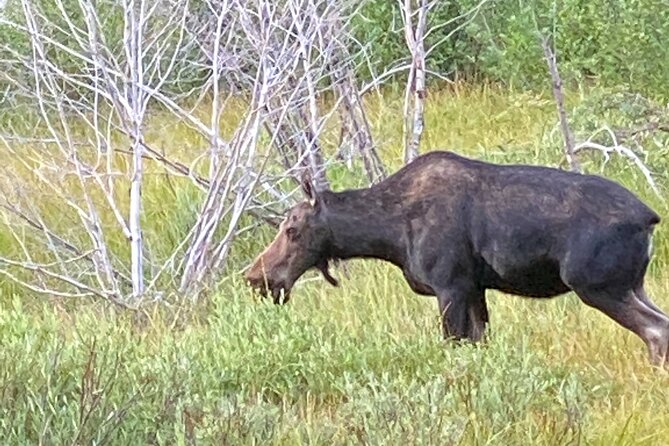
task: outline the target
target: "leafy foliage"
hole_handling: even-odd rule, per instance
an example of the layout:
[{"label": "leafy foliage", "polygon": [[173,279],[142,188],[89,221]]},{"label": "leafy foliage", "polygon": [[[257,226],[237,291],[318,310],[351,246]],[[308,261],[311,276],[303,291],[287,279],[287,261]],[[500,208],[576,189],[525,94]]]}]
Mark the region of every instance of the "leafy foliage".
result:
[{"label": "leafy foliage", "polygon": [[[662,0],[636,0],[624,2],[612,2],[605,0],[521,0],[512,2],[497,0],[484,1],[478,14],[466,14],[481,3],[475,0],[446,0],[436,2],[429,15],[429,27],[434,28],[427,38],[426,48],[439,43],[428,59],[428,68],[443,75],[468,79],[485,79],[534,88],[545,88],[549,83],[537,32],[553,36],[556,45],[561,72],[566,80],[574,82],[589,82],[596,78],[600,85],[610,86],[620,85],[658,98],[669,99],[669,48],[666,44],[669,37],[669,9]],[[351,43],[351,52],[358,55],[357,66],[358,74],[363,78],[373,77],[396,65],[408,62],[398,1],[366,0],[352,21],[355,41]],[[121,42],[123,38],[123,18],[117,3],[102,2],[101,30],[107,43]],[[29,57],[30,49],[25,36],[8,26],[0,24],[0,53],[9,49]],[[63,23],[49,2],[33,2],[35,8],[52,17],[59,26],[45,31],[57,41],[73,43],[74,38],[68,23]],[[178,79],[171,80],[171,88],[187,92],[206,79],[206,73],[184,64]],[[83,26],[82,12],[76,1],[64,0],[63,5],[74,25]],[[3,13],[9,17],[17,14],[20,3],[10,0]],[[56,58],[72,58],[55,46],[47,45]],[[199,1],[192,4],[194,9],[208,15],[208,9]],[[70,63],[72,73],[83,66],[81,61],[72,59]],[[360,44],[366,49],[365,54],[358,54]],[[186,48],[191,52],[200,51],[196,46]],[[185,52],[179,60],[186,60],[190,55]],[[403,75],[397,75],[396,80],[404,80]],[[19,67],[2,67],[7,70]]]},{"label": "leafy foliage", "polygon": [[[545,88],[549,81],[538,37],[538,32],[554,37],[563,78],[572,81],[585,82],[594,79],[607,86],[624,85],[634,90],[666,99],[669,95],[669,47],[665,44],[669,35],[669,9],[664,2],[657,0],[637,0],[626,2],[612,2],[604,0],[528,0],[510,1],[492,0],[483,4],[482,9],[463,29],[444,41],[428,60],[428,67],[435,71],[465,78],[483,78],[531,87]],[[370,0],[362,10],[362,17],[356,23],[359,40],[368,44],[375,70],[382,71],[398,59],[406,58],[398,3],[381,0]],[[437,2],[430,14],[430,26],[439,25],[464,14],[480,3],[473,0],[450,0]],[[429,36],[428,46],[443,39],[471,16],[467,16],[448,25],[438,28]]]}]

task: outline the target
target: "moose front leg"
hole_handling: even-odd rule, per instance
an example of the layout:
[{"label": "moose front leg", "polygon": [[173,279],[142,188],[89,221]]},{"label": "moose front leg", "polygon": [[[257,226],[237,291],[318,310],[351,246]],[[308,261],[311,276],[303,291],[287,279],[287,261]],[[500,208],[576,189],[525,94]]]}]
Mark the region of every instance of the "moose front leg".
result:
[{"label": "moose front leg", "polygon": [[445,339],[466,340],[477,342],[481,340],[484,336],[488,319],[488,312],[483,291],[473,290],[462,287],[451,287],[443,290],[438,293],[439,308],[442,320],[443,334]]},{"label": "moose front leg", "polygon": [[[414,238],[420,241],[415,243],[414,254],[406,269],[413,274],[405,274],[410,283],[420,283],[425,290],[430,291],[437,297],[442,320],[443,334],[446,339],[479,341],[483,338],[488,318],[488,313],[485,301],[484,291],[476,279],[478,268],[468,242],[467,235],[453,228],[442,228],[436,238],[429,233],[421,233]],[[448,249],[442,248],[448,245]]]}]

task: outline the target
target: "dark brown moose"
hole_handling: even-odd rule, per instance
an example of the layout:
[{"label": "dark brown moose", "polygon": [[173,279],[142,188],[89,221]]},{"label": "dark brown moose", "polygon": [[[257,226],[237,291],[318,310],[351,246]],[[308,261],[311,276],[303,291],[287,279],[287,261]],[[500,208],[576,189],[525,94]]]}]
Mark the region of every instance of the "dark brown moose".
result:
[{"label": "dark brown moose", "polygon": [[649,300],[644,288],[644,278],[650,258],[652,232],[660,217],[625,188],[599,176],[578,174],[547,167],[523,165],[497,165],[466,158],[450,152],[437,151],[420,156],[385,180],[368,188],[338,192],[326,191],[316,192],[307,179],[302,186],[310,200],[296,205],[287,214],[274,241],[258,256],[245,275],[250,285],[272,295],[276,303],[287,300],[294,282],[310,268],[317,268],[332,285],[338,284],[328,271],[328,262],[335,259],[374,258],[388,261],[400,268],[412,289],[419,294],[437,296],[442,317],[444,337],[478,342],[483,336],[489,319],[485,296],[487,288],[525,297],[547,298],[574,291],[585,304],[598,309],[620,324],[638,335],[647,345],[651,362],[656,365],[667,364],[669,344],[669,317]]}]

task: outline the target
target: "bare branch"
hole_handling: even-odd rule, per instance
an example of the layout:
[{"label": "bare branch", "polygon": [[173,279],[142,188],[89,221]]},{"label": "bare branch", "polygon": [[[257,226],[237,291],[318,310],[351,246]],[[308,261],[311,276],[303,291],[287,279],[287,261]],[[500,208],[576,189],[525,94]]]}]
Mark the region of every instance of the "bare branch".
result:
[{"label": "bare branch", "polygon": [[[591,135],[587,140],[576,145],[573,150],[574,154],[587,149],[598,151],[602,153],[605,159],[605,164],[609,161],[611,153],[616,153],[629,159],[633,162],[642,173],[650,186],[663,203],[665,200],[652,177],[650,170],[644,164],[638,156],[630,149],[618,143],[615,133],[609,127],[603,127]],[[600,132],[606,132],[611,139],[613,144],[609,147],[592,141]]]},{"label": "bare branch", "polygon": [[[0,18],[0,23],[27,37],[30,51],[2,42],[12,69],[0,74],[3,84],[8,86],[9,107],[34,108],[26,128],[3,128],[0,148],[12,163],[2,168],[17,181],[0,183],[3,199],[0,210],[14,240],[1,273],[35,293],[77,297],[87,296],[133,307],[176,290],[197,296],[221,274],[238,235],[261,222],[278,223],[282,209],[296,201],[294,192],[284,192],[286,179],[297,179],[305,168],[311,169],[322,188],[328,186],[325,170],[337,160],[333,152],[341,152],[347,143],[354,147],[346,162],[360,158],[371,182],[386,174],[373,141],[353,67],[356,54],[349,53],[349,23],[361,4],[353,1],[291,0],[282,3],[269,0],[208,0],[199,3],[188,0],[126,0],[102,4],[93,0],[77,0],[72,4],[57,0],[48,12],[44,3],[21,0],[18,19]],[[179,183],[194,186],[197,214],[168,199],[159,206],[195,221],[164,249],[154,250],[163,234],[146,210],[146,182],[155,179],[169,193],[179,194]],[[152,136],[178,125],[204,144],[186,151],[170,140],[161,151]],[[338,113],[340,118],[340,141],[328,127]],[[106,13],[123,23],[119,29],[106,29]],[[241,223],[245,215],[254,218],[252,224]]]},{"label": "bare branch", "polygon": [[564,97],[561,78],[558,69],[555,54],[547,38],[541,36],[541,43],[552,80],[552,87],[564,140],[565,146],[565,154],[571,170],[575,172],[581,172],[581,168],[577,158],[575,157],[574,142],[574,138],[569,125],[564,103]]}]

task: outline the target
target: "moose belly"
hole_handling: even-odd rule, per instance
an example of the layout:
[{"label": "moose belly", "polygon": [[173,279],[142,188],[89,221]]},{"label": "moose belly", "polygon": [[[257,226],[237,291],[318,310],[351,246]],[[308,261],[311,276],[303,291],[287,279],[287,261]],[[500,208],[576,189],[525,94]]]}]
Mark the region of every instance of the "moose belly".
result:
[{"label": "moose belly", "polygon": [[426,284],[418,280],[405,270],[403,270],[404,276],[411,289],[416,293],[420,295],[430,296],[434,296],[435,294],[434,290]]},{"label": "moose belly", "polygon": [[507,268],[502,271],[494,269],[487,265],[484,268],[482,280],[484,287],[499,290],[506,293],[529,297],[551,297],[568,292],[569,289],[560,278],[558,262],[547,260],[540,260],[528,265],[517,265]]}]

